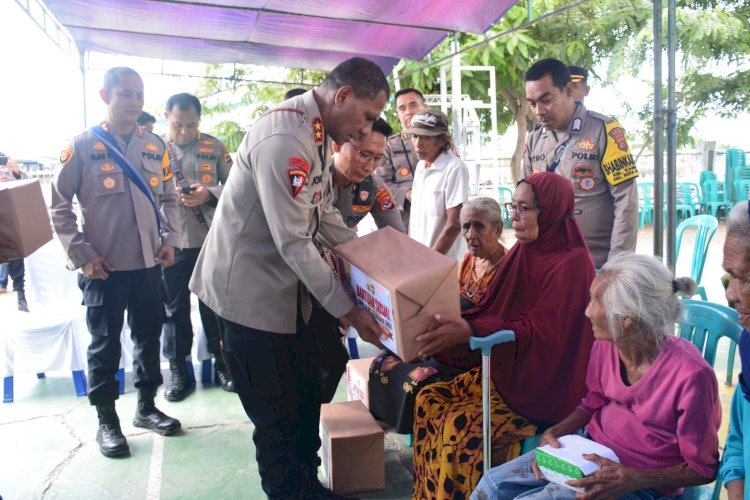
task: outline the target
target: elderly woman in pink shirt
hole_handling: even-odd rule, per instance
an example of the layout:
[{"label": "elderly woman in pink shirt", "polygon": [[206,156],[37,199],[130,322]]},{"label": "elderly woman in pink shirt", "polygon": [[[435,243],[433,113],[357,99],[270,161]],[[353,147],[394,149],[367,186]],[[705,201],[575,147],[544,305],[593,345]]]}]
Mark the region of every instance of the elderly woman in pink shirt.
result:
[{"label": "elderly woman in pink shirt", "polygon": [[585,489],[582,494],[560,485],[547,482],[534,461],[534,451],[487,472],[472,495],[472,499],[514,498],[645,499],[662,499],[680,497],[683,487],[709,483],[715,478],[719,463],[717,432],[721,421],[721,410],[715,373],[692,344],[670,333],[682,310],[676,292],[691,296],[697,285],[689,278],[675,279],[659,261],[651,257],[629,254],[609,260],[591,286],[591,300],[586,312],[592,323],[595,338],[587,374],[588,394],[576,410],[543,434],[540,445],[561,446],[557,438],[583,430],[583,435],[613,450],[619,459],[617,463],[594,454],[584,454],[583,458],[599,464],[599,470],[583,479],[567,481],[570,486]]}]

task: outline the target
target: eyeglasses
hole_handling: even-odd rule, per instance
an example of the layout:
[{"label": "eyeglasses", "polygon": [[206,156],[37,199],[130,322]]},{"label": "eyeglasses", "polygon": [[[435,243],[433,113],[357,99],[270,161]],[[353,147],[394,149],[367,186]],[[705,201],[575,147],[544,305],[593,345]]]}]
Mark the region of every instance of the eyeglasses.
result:
[{"label": "eyeglasses", "polygon": [[363,163],[367,163],[372,161],[376,164],[380,163],[384,157],[384,155],[374,155],[368,152],[361,151],[355,148],[355,150],[357,153],[358,160]]},{"label": "eyeglasses", "polygon": [[515,213],[517,213],[520,219],[525,219],[529,211],[538,210],[540,207],[528,207],[524,205],[518,205],[514,203],[505,203],[504,205],[509,215],[511,216]]}]

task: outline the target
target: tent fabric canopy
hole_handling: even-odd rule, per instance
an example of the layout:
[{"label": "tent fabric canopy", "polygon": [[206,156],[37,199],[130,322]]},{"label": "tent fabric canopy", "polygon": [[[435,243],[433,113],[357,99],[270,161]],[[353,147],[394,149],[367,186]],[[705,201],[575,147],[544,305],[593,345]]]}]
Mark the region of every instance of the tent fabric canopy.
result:
[{"label": "tent fabric canopy", "polygon": [[406,0],[204,0],[200,1],[164,0],[45,0],[48,9],[71,34],[79,50],[208,63],[242,63],[330,70],[343,60],[355,56],[366,57],[376,62],[387,74],[402,58],[420,60],[451,32],[485,33],[517,0]]}]

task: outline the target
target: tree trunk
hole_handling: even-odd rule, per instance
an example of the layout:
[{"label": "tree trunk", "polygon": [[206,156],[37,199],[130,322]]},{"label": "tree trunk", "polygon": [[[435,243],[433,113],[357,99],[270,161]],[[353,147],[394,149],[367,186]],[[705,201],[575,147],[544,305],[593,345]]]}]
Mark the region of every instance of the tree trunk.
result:
[{"label": "tree trunk", "polygon": [[516,120],[517,137],[515,150],[511,158],[511,172],[514,183],[518,182],[523,177],[522,168],[522,158],[528,129],[527,118],[530,109],[528,101],[523,98],[519,100],[519,106],[515,114]]}]

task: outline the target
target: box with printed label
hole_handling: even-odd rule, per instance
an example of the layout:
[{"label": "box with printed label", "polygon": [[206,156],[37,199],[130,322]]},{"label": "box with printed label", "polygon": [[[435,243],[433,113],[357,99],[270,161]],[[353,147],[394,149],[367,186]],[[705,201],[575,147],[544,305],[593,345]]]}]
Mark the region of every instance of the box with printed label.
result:
[{"label": "box with printed label", "polygon": [[368,384],[370,367],[374,359],[372,358],[353,359],[348,361],[346,368],[347,394],[349,402],[359,400],[369,409],[369,393]]},{"label": "box with printed label", "polygon": [[27,257],[52,239],[52,231],[47,209],[38,179],[0,182],[0,263]]},{"label": "box with printed label", "polygon": [[380,427],[364,405],[359,400],[321,405],[320,423],[321,455],[325,486],[338,495],[383,489],[385,485],[384,431]]},{"label": "box with printed label", "polygon": [[562,448],[554,448],[548,445],[537,448],[535,452],[536,462],[546,479],[576,491],[583,492],[583,488],[575,488],[565,483],[569,480],[581,479],[597,471],[599,467],[596,463],[583,458],[582,454],[596,454],[600,456],[619,463],[619,459],[611,449],[593,441],[577,435],[567,435],[558,438]]},{"label": "box with printed label", "polygon": [[459,291],[456,262],[387,226],[380,230],[350,241],[336,247],[339,272],[343,284],[350,292],[359,306],[370,311],[376,319],[384,333],[383,345],[403,360],[409,362],[417,358],[422,344],[415,339],[434,325],[434,317],[437,313],[456,316],[460,316]]}]

